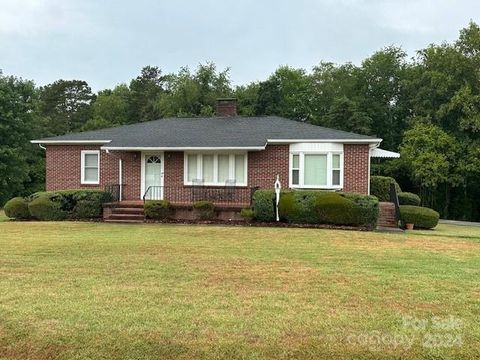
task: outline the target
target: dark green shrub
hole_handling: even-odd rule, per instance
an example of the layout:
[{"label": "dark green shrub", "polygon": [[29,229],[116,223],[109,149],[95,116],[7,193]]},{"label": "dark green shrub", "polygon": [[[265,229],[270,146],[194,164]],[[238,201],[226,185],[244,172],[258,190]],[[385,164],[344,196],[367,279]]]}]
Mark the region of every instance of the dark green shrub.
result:
[{"label": "dark green shrub", "polygon": [[371,195],[375,196],[381,201],[390,201],[390,185],[391,183],[395,184],[396,189],[399,194],[401,191],[400,187],[394,179],[390,177],[380,176],[371,176],[370,183],[370,191]]},{"label": "dark green shrub", "polygon": [[211,220],[215,218],[215,207],[213,203],[209,201],[197,201],[193,203],[193,207],[198,216],[200,220]]},{"label": "dark green shrub", "polygon": [[240,212],[240,216],[246,220],[247,221],[251,221],[253,220],[255,215],[253,210],[249,208],[242,208]]},{"label": "dark green shrub", "polygon": [[429,208],[410,205],[400,205],[400,217],[403,225],[409,223],[414,224],[415,228],[427,229],[431,229],[435,227],[438,223],[439,219],[439,213],[434,210]]},{"label": "dark green shrub", "polygon": [[398,193],[398,198],[400,205],[409,205],[420,206],[421,202],[421,200],[419,196],[413,193],[407,192],[400,192],[402,193]]},{"label": "dark green shrub", "polygon": [[173,213],[173,209],[169,201],[165,200],[152,200],[150,201],[146,201],[144,207],[145,216],[149,219],[162,220],[168,219]]},{"label": "dark green shrub", "polygon": [[[308,190],[299,190],[295,191],[282,191],[279,206],[279,215],[281,220],[292,223],[315,224],[329,224],[344,225],[365,226],[369,228],[375,228],[378,216],[378,200],[376,197],[359,194],[347,193],[337,193],[324,191]],[[254,195],[254,214],[256,219],[260,221],[272,222],[276,220],[273,206],[274,190],[257,190]]]},{"label": "dark green shrub", "polygon": [[359,224],[366,226],[372,229],[376,227],[377,222],[379,214],[379,201],[377,197],[370,195],[366,195],[354,193],[338,193],[342,196],[354,202],[361,209],[361,213],[359,221]]},{"label": "dark green shrub", "polygon": [[253,196],[254,210],[254,216],[256,220],[266,222],[270,222],[275,221],[275,215],[273,205],[273,199],[275,198],[275,194],[274,190],[256,190]]},{"label": "dark green shrub", "polygon": [[297,223],[312,224],[319,223],[318,215],[316,205],[318,198],[324,195],[332,194],[333,193],[310,190],[300,190],[298,191],[290,191],[282,192],[279,204],[279,213],[280,219],[292,223]]},{"label": "dark green shrub", "polygon": [[57,198],[47,195],[41,195],[36,197],[28,204],[28,208],[30,213],[32,217],[38,220],[61,220],[67,218],[67,213],[61,209],[61,204]]},{"label": "dark green shrub", "polygon": [[[34,193],[26,199],[30,204],[34,203],[33,208],[37,211],[43,207],[50,213],[43,215],[37,213],[34,216],[30,209],[30,214],[39,220],[57,220],[67,218],[86,219],[93,218],[97,218],[101,216],[103,209],[102,204],[112,200],[111,194],[100,190],[80,189],[76,190],[66,190]],[[52,203],[48,206],[46,200],[35,202],[41,198],[47,199]],[[52,212],[60,212],[56,215],[52,215]],[[42,207],[37,205],[42,203]]]},{"label": "dark green shrub", "polygon": [[101,218],[103,210],[101,205],[99,206],[98,202],[93,200],[79,200],[76,204],[73,210],[73,217],[77,219],[90,219]]},{"label": "dark green shrub", "polygon": [[30,214],[28,208],[28,203],[24,198],[20,197],[15,197],[10,200],[5,204],[4,208],[5,214],[7,217],[21,220],[30,218]]},{"label": "dark green shrub", "polygon": [[361,225],[362,219],[361,212],[361,208],[352,201],[341,195],[336,193],[325,193],[318,197],[315,204],[315,209],[317,213],[319,223],[341,225]]}]

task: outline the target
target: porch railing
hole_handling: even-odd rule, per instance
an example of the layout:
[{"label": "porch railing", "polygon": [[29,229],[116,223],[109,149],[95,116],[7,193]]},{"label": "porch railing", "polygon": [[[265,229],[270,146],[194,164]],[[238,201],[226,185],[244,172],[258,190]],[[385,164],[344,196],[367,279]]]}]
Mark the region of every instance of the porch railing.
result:
[{"label": "porch railing", "polygon": [[124,184],[109,184],[104,187],[105,192],[106,192],[111,194],[112,200],[113,202],[117,202],[122,200],[122,194],[124,191],[126,185]]},{"label": "porch railing", "polygon": [[171,186],[149,186],[143,196],[143,201],[152,200],[157,200],[164,199],[169,201],[173,204],[184,205],[190,205],[197,201],[203,200],[210,201],[219,206],[223,205],[227,206],[232,205],[244,206],[245,207],[251,206],[254,192],[259,188],[257,187],[237,187],[191,186],[179,186],[175,187]]},{"label": "porch railing", "polygon": [[400,219],[400,210],[398,196],[396,189],[395,184],[391,183],[390,186],[390,203],[391,201],[394,205],[395,209],[395,219],[397,223]]}]

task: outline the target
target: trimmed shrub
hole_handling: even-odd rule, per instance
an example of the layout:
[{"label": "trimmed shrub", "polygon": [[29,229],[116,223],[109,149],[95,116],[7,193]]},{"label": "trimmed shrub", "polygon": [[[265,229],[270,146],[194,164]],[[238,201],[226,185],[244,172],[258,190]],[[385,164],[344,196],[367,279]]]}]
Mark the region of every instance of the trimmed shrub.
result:
[{"label": "trimmed shrub", "polygon": [[[310,224],[327,224],[361,226],[365,226],[369,228],[374,228],[376,224],[378,216],[378,200],[376,197],[359,194],[347,193],[337,193],[324,191],[306,190],[300,190],[296,191],[286,191],[281,194],[279,206],[279,211],[280,219],[289,223]],[[273,191],[258,190],[254,195],[254,199],[259,199],[262,201],[255,201],[254,206],[254,212],[257,219],[259,219],[257,214],[264,217],[260,220],[267,221],[274,221],[274,212],[272,202]]]},{"label": "trimmed shrub", "polygon": [[92,219],[101,218],[103,210],[101,206],[102,205],[98,206],[98,202],[93,200],[79,200],[76,204],[73,210],[73,217],[77,219]]},{"label": "trimmed shrub", "polygon": [[352,201],[336,193],[328,193],[318,197],[315,205],[315,209],[318,215],[318,219],[319,223],[342,225],[361,225],[361,209]]},{"label": "trimmed shrub", "polygon": [[[67,218],[80,219],[84,219],[97,218],[101,217],[103,209],[102,207],[103,203],[108,202],[112,200],[111,194],[100,190],[80,189],[78,190],[66,190],[46,192],[40,192],[32,194],[26,199],[29,204],[29,211],[32,216],[39,220],[58,220]],[[39,213],[40,209],[44,209],[48,212],[43,215]],[[35,215],[31,209],[31,204],[35,212]],[[39,199],[45,199],[40,201]]]},{"label": "trimmed shrub", "polygon": [[414,228],[427,229],[431,229],[438,225],[439,217],[439,213],[434,210],[429,208],[410,205],[400,205],[400,214],[401,220],[403,225],[410,223],[414,224]]},{"label": "trimmed shrub", "polygon": [[193,207],[196,213],[197,213],[200,220],[210,220],[214,219],[215,215],[215,207],[213,203],[209,201],[197,201],[193,203]]},{"label": "trimmed shrub", "polygon": [[240,212],[240,216],[245,219],[245,220],[249,222],[253,220],[255,215],[253,210],[249,208],[242,208]]},{"label": "trimmed shrub", "polygon": [[314,224],[320,222],[318,216],[316,205],[319,197],[333,193],[310,190],[301,190],[299,191],[290,191],[282,192],[279,204],[279,213],[280,219],[292,223],[297,223]]},{"label": "trimmed shrub", "polygon": [[342,196],[354,202],[361,209],[360,216],[360,222],[358,223],[372,229],[376,227],[377,222],[379,214],[379,201],[377,197],[370,195],[366,195],[354,193],[338,193]]},{"label": "trimmed shrub", "polygon": [[61,220],[67,218],[67,213],[61,209],[61,202],[57,201],[59,199],[46,194],[35,197],[28,205],[28,209],[32,217],[38,220]]},{"label": "trimmed shrub", "polygon": [[173,213],[173,209],[169,201],[165,200],[152,200],[150,201],[146,201],[144,207],[145,216],[149,219],[162,220],[168,219]]},{"label": "trimmed shrub", "polygon": [[274,211],[273,202],[275,198],[275,194],[274,190],[256,190],[253,196],[254,210],[254,216],[256,220],[264,222],[270,222],[275,221],[275,215]]},{"label": "trimmed shrub", "polygon": [[24,198],[20,197],[15,197],[10,200],[5,204],[4,208],[5,214],[7,217],[21,220],[30,218],[30,214],[28,208],[28,203]]},{"label": "trimmed shrub", "polygon": [[400,205],[409,205],[420,206],[421,202],[421,200],[419,196],[413,193],[407,192],[400,192],[402,193],[398,193],[398,197]]},{"label": "trimmed shrub", "polygon": [[370,191],[371,195],[375,196],[381,201],[390,201],[390,185],[391,183],[395,184],[396,190],[397,190],[397,194],[401,192],[400,186],[398,184],[394,179],[390,177],[380,176],[371,176],[370,183]]}]

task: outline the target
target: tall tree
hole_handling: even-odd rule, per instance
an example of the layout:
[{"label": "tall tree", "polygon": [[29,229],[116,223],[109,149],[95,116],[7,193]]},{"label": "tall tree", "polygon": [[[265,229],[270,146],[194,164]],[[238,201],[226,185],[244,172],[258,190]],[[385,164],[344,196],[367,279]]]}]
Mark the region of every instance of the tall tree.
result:
[{"label": "tall tree", "polygon": [[256,113],[260,115],[277,115],[301,121],[311,121],[313,117],[311,106],[312,92],[311,82],[309,77],[303,69],[296,69],[286,66],[280,66],[266,81],[260,82],[258,92],[258,102],[256,108]]},{"label": "tall tree", "polygon": [[146,66],[141,70],[141,74],[136,78],[131,81],[129,86],[130,92],[129,99],[130,103],[129,107],[130,111],[128,115],[130,123],[140,122],[154,120],[161,116],[156,106],[156,103],[161,95],[164,91],[165,81],[167,77],[163,75],[161,69],[156,66]]},{"label": "tall tree", "polygon": [[29,142],[32,136],[33,106],[33,101],[35,93],[33,82],[20,79],[12,76],[5,77],[0,73],[0,205],[14,195],[23,193],[25,188],[24,184],[34,180],[29,176],[32,169],[31,159],[34,155],[32,147]]},{"label": "tall tree", "polygon": [[58,135],[80,130],[85,123],[91,118],[92,112],[92,104],[95,99],[95,96],[86,82],[79,80],[60,80],[39,89],[39,98],[37,104],[37,114],[42,120],[45,135]]},{"label": "tall tree", "polygon": [[206,64],[200,64],[193,74],[187,66],[183,68],[176,74],[170,74],[167,78],[166,82],[167,86],[167,91],[163,93],[156,105],[158,110],[163,117],[174,116],[210,116],[214,114],[216,100],[221,97],[231,96],[233,92],[230,85],[229,70],[217,71],[216,66],[210,62]]}]

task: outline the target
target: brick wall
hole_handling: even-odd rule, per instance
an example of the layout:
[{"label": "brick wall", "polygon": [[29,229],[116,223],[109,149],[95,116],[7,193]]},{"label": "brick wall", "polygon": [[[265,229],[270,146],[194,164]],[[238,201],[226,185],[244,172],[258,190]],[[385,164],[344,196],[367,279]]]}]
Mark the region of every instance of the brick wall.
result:
[{"label": "brick wall", "polygon": [[102,189],[109,184],[118,184],[119,180],[119,158],[122,158],[123,164],[123,169],[124,199],[140,199],[140,153],[136,152],[112,152],[108,154],[104,151],[100,151],[100,183],[97,185],[85,184],[81,184],[81,150],[99,150],[100,146],[70,145],[48,145],[46,152],[46,191],[69,189]]},{"label": "brick wall", "polygon": [[369,144],[344,144],[344,187],[343,191],[348,192],[353,192],[367,194],[368,192],[368,185],[369,173],[368,175],[369,148]]},{"label": "brick wall", "polygon": [[[289,145],[268,145],[265,151],[248,152],[248,187],[235,191],[234,197],[240,202],[248,202],[250,195],[249,188],[257,186],[261,188],[272,188],[278,173],[280,176],[280,180],[285,188],[288,187],[288,177]],[[165,152],[164,159],[164,197],[186,202],[191,199],[192,191],[191,186],[184,186],[184,152]]]},{"label": "brick wall", "polygon": [[[81,184],[81,150],[99,150],[99,146],[69,145],[49,145],[46,151],[46,190],[53,190],[87,188],[96,188],[103,189],[106,184],[118,184],[118,159],[123,158],[123,183],[125,184],[123,198],[129,200],[141,198],[141,163],[140,152],[123,152],[113,151],[108,154],[104,151],[100,151],[100,185],[89,185]],[[288,188],[289,170],[289,145],[268,145],[264,151],[248,152],[248,187],[272,188],[277,174],[281,175],[280,180],[284,188]],[[368,145],[346,145],[344,147],[344,191],[363,193],[368,193],[368,163],[369,149]],[[165,152],[164,163],[164,174],[165,198],[172,198],[188,200],[191,196],[191,188],[183,186],[184,152]],[[247,197],[247,190],[238,191],[238,196],[243,199]]]},{"label": "brick wall", "polygon": [[265,151],[249,152],[248,157],[248,182],[251,187],[259,186],[261,188],[273,188],[277,173],[283,188],[288,188],[289,173],[289,145],[267,145]]}]

